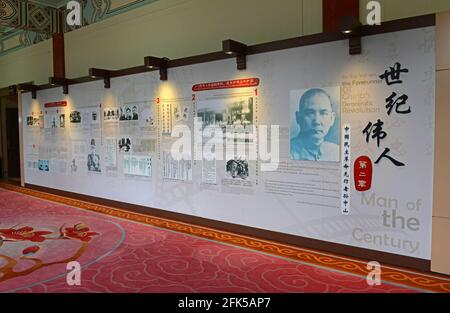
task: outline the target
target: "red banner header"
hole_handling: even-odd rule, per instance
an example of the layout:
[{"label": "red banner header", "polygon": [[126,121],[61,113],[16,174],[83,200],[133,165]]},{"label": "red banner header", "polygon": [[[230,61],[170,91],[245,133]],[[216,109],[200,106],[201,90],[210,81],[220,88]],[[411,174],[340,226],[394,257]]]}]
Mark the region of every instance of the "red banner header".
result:
[{"label": "red banner header", "polygon": [[45,108],[58,107],[66,107],[67,105],[67,101],[58,101],[60,102],[55,102],[45,103]]},{"label": "red banner header", "polygon": [[242,79],[223,81],[197,84],[192,87],[192,90],[195,92],[200,91],[220,89],[236,88],[251,87],[258,86],[260,81],[259,78],[245,78],[247,79]]}]

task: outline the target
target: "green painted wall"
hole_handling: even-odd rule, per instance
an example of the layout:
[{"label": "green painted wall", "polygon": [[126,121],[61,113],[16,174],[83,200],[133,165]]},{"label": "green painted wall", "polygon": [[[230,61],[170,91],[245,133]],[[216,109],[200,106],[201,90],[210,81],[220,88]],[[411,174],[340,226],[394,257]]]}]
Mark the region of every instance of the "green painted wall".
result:
[{"label": "green painted wall", "polygon": [[[318,20],[305,22],[302,18],[304,5],[302,0],[228,0],[224,1],[212,0],[162,0],[85,28],[66,34],[67,72],[69,77],[86,75],[88,67],[98,67],[116,69],[140,65],[145,55],[164,56],[173,59],[221,50],[221,40],[231,38],[249,44],[253,44],[298,36],[306,32],[321,31],[315,28]],[[313,6],[318,1],[305,1],[307,7]]]},{"label": "green painted wall", "polygon": [[[317,0],[160,0],[153,3],[66,34],[65,42],[66,56],[66,73],[69,78],[86,76],[88,67],[97,67],[113,69],[135,66],[143,63],[143,56],[150,55],[177,58],[221,50],[221,40],[230,38],[250,44],[254,44],[320,32],[322,31],[322,1]],[[0,58],[0,88],[13,84],[28,81],[44,84],[52,74],[52,60],[51,41],[46,41]],[[383,21],[450,10],[450,0],[381,0]],[[365,22],[367,0],[360,0],[361,21]]]},{"label": "green painted wall", "polygon": [[[377,0],[380,2],[382,10],[382,21],[386,21],[416,16],[420,15],[436,13],[450,10],[450,0]],[[371,0],[360,0],[360,18],[362,23],[366,24],[366,4]]]},{"label": "green painted wall", "polygon": [[52,76],[53,69],[52,58],[52,40],[47,40],[22,49],[16,52],[0,57],[0,88],[6,87],[13,84],[22,83],[32,81],[38,84],[47,83],[49,76]]},{"label": "green painted wall", "polygon": [[[225,0],[161,0],[72,32],[66,33],[65,38],[66,62],[66,76],[70,77],[86,76],[88,67],[100,67],[114,69],[136,66],[143,63],[143,57],[147,55],[164,56],[171,58],[178,58],[220,50],[222,39],[232,38],[249,44],[253,44],[308,34],[321,31],[321,1],[313,0]],[[31,80],[39,83],[47,81],[52,74],[51,53],[51,40],[41,44],[50,47],[50,52],[44,53],[43,48],[36,45],[0,58],[0,87]]]}]

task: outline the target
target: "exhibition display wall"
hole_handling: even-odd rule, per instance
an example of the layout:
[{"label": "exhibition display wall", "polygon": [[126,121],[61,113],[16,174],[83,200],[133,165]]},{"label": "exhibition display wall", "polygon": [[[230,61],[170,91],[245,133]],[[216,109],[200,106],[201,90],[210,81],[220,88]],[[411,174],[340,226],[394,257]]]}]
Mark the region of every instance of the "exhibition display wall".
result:
[{"label": "exhibition display wall", "polygon": [[[113,78],[110,89],[104,89],[103,80],[70,85],[69,94],[64,96],[60,87],[38,91],[36,100],[27,92],[22,97],[25,183],[108,199],[267,230],[422,259],[430,260],[433,180],[435,85],[435,31],[434,26],[362,37],[363,54],[351,56],[348,52],[348,39],[246,56],[248,69],[237,72],[235,58],[168,69],[168,81],[160,81],[158,71]],[[175,152],[182,146],[192,148],[179,160]],[[211,154],[223,149],[223,154],[212,160]],[[229,153],[232,145],[238,153]]]}]

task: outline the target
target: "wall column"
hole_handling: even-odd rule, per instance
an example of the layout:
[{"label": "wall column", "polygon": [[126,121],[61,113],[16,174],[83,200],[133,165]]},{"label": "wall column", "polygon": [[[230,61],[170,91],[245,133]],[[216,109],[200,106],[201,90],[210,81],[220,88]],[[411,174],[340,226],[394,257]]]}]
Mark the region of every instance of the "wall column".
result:
[{"label": "wall column", "polygon": [[341,19],[344,16],[353,16],[359,19],[359,0],[323,0],[323,32],[335,32],[339,31],[340,27]]},{"label": "wall column", "polygon": [[450,195],[448,191],[448,179],[450,176],[450,164],[449,160],[450,152],[450,142],[447,137],[450,132],[450,125],[448,122],[450,119],[450,89],[447,87],[450,86],[450,12],[437,14],[436,27],[436,99],[435,116],[436,120],[435,129],[435,148],[433,202],[432,237],[432,248],[431,271],[450,275],[450,251],[449,247],[450,229]]},{"label": "wall column", "polygon": [[52,38],[53,52],[53,76],[56,77],[65,78],[65,62],[64,39],[64,28],[63,23],[64,15],[60,12],[60,24],[59,33],[55,34]]},{"label": "wall column", "polygon": [[2,102],[4,101],[0,98],[0,119],[1,117],[0,125],[1,129],[0,133],[1,137],[1,141],[2,145],[1,145],[0,149],[2,149],[2,169],[3,171],[2,176],[7,177],[8,175],[7,170],[8,172],[8,161],[7,148],[6,127],[6,104]]},{"label": "wall column", "polygon": [[17,98],[18,96],[18,115],[19,123],[18,121],[19,131],[19,136],[20,166],[20,185],[25,188],[24,171],[25,170],[24,163],[24,157],[23,136],[23,119],[22,98],[22,92],[18,90]]}]

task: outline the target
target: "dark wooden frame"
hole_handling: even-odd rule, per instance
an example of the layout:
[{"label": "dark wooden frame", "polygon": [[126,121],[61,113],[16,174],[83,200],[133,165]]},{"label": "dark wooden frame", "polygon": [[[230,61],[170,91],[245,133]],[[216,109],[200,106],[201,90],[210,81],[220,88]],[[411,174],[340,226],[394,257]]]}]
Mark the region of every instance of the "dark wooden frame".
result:
[{"label": "dark wooden frame", "polygon": [[91,76],[91,78],[95,78],[99,77],[103,78],[104,82],[104,88],[109,89],[111,86],[110,80],[111,74],[112,71],[103,69],[93,68],[89,68],[89,76]]},{"label": "dark wooden frame", "polygon": [[159,70],[160,78],[161,81],[166,81],[168,78],[168,70],[167,72],[168,66],[168,62],[171,61],[167,58],[160,58],[151,56],[148,56],[144,57],[144,65],[148,70],[155,69]]},{"label": "dark wooden frame", "polygon": [[245,44],[229,39],[228,40],[224,40],[222,43],[222,51],[226,54],[235,56],[236,58],[237,69],[240,70],[245,70],[247,65],[246,59],[247,51],[247,47]]},{"label": "dark wooden frame", "polygon": [[12,96],[17,95],[17,85],[13,85],[8,87],[2,88],[0,90],[0,97],[8,96]]},{"label": "dark wooden frame", "polygon": [[[24,184],[28,188],[109,206],[117,207],[131,211],[214,228],[283,243],[359,258],[369,261],[375,260],[383,263],[430,272],[430,260],[408,257],[395,254],[318,240],[235,224],[172,212],[166,210],[136,205],[55,189],[29,184]],[[250,55],[275,51],[335,41],[348,39],[348,36],[339,32],[323,33],[248,46],[245,54]],[[424,27],[435,26],[436,14],[432,14],[386,22],[379,26],[361,26],[360,37]],[[205,54],[167,61],[167,68],[172,68],[232,58],[236,56],[226,54],[222,51]],[[111,78],[125,76],[152,71],[144,65],[109,72]],[[88,82],[102,79],[104,78],[87,76],[75,79],[67,80],[68,85]],[[37,86],[41,90],[55,87],[48,84]]]}]

